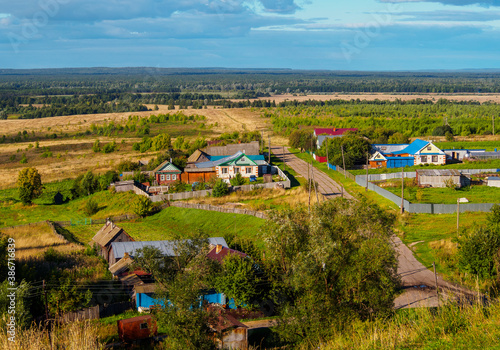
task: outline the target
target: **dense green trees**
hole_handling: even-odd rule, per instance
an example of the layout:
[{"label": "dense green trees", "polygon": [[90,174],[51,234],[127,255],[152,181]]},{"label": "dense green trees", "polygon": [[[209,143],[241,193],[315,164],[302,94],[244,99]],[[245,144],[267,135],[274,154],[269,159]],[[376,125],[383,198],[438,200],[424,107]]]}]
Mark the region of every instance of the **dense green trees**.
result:
[{"label": "dense green trees", "polygon": [[316,148],[316,140],[312,131],[313,130],[295,130],[290,134],[289,139],[289,145],[292,147],[297,148],[304,152],[304,150],[310,151],[314,151]]},{"label": "dense green trees", "polygon": [[346,168],[351,168],[356,163],[365,163],[368,152],[371,150],[371,143],[365,138],[354,134],[350,134],[342,137],[338,137],[325,140],[319,150],[315,153],[320,156],[326,156],[327,150],[328,147],[328,155],[330,164],[343,166],[342,149],[343,151]]},{"label": "dense green trees", "polygon": [[312,208],[310,215],[305,207],[271,213],[271,224],[264,233],[266,245],[266,259],[273,267],[275,281],[281,300],[279,300],[280,320],[277,330],[283,339],[297,343],[317,344],[328,339],[334,330],[341,330],[343,326],[356,319],[365,319],[374,315],[385,315],[391,312],[399,281],[396,273],[397,259],[390,243],[391,230],[394,218],[375,205],[363,201],[339,200],[324,202]]}]

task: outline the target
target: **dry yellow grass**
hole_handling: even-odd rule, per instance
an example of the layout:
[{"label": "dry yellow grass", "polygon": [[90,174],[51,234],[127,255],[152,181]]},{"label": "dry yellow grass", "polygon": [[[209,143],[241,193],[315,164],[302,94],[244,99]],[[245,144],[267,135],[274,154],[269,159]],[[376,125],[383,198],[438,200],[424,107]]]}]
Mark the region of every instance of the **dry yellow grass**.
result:
[{"label": "dry yellow grass", "polygon": [[67,253],[82,250],[83,246],[68,242],[55,235],[50,227],[46,222],[34,225],[12,228],[2,228],[1,233],[10,237],[14,238],[16,247],[16,259],[21,260],[42,255],[47,249],[52,248],[60,252]]},{"label": "dry yellow grass", "polygon": [[[294,207],[300,204],[307,205],[309,201],[309,195],[303,186],[289,190],[279,189],[268,189],[256,190],[248,192],[234,192],[227,196],[216,198],[212,197],[192,199],[187,202],[193,203],[217,205],[229,207],[236,207],[242,209],[256,210],[259,211],[265,210],[272,206],[283,207]],[[311,195],[311,204],[316,203],[316,197],[313,191]],[[323,199],[320,195],[319,200],[322,201]],[[261,200],[265,197],[265,202]],[[240,203],[245,201],[249,203]]]},{"label": "dry yellow grass", "polygon": [[[20,329],[16,330],[15,342],[9,341],[8,336],[4,328],[0,334],[0,350],[40,350],[55,349],[78,350],[93,350],[104,349],[103,345],[99,340],[98,333],[99,329],[98,325],[89,321],[76,322],[65,325],[56,326],[51,333],[50,339],[47,331],[33,324],[29,329],[24,330]],[[4,319],[2,323],[6,324]]]}]

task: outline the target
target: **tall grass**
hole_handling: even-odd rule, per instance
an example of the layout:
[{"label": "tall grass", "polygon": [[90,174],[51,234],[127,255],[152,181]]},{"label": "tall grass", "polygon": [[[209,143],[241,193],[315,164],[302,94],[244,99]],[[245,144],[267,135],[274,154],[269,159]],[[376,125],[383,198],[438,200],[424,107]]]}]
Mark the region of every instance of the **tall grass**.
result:
[{"label": "tall grass", "polygon": [[436,349],[468,349],[499,348],[500,328],[497,323],[500,318],[500,304],[496,301],[486,308],[480,304],[466,305],[453,303],[447,304],[438,309],[424,308],[399,310],[393,317],[386,319],[379,319],[372,321],[358,321],[353,323],[343,331],[336,334],[334,339],[322,345],[320,349]]},{"label": "tall grass", "polygon": [[40,350],[55,349],[78,350],[93,350],[104,349],[98,337],[98,326],[88,321],[83,322],[76,322],[66,325],[56,326],[51,333],[49,338],[49,333],[44,329],[34,325],[27,329],[16,329],[15,342],[9,341],[8,336],[4,328],[0,334],[0,350]]}]

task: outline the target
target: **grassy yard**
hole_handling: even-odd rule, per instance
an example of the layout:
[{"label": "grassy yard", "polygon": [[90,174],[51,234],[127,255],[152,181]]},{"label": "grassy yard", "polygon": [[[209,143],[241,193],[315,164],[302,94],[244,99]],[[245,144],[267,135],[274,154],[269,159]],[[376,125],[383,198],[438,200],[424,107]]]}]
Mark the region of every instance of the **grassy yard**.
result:
[{"label": "grassy yard", "polygon": [[[457,198],[467,198],[470,203],[500,203],[500,188],[490,187],[483,185],[463,187],[458,189],[442,188],[420,188],[416,186],[408,186],[411,181],[405,181],[405,191],[404,195],[405,199],[413,203],[453,204],[457,204]],[[394,181],[392,182],[386,182],[387,186],[383,186],[383,188],[401,197],[401,185],[400,181]],[[421,194],[421,198],[419,197],[419,193]]]},{"label": "grassy yard", "polygon": [[[264,227],[266,221],[252,216],[222,213],[218,212],[170,207],[163,210],[159,213],[145,218],[132,221],[116,223],[121,227],[137,241],[164,240],[175,239],[180,237],[191,238],[195,233],[200,231],[209,236],[213,237],[222,236],[229,240],[233,237],[247,238],[257,242],[260,229]],[[73,226],[65,228],[79,241],[83,243],[89,243],[101,225],[88,225],[86,226]]]}]

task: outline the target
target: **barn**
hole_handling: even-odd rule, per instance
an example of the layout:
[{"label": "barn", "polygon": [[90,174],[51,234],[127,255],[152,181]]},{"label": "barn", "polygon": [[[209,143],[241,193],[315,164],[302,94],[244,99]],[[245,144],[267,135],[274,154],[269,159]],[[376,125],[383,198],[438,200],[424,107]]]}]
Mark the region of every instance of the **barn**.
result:
[{"label": "barn", "polygon": [[418,169],[416,172],[416,178],[419,186],[428,187],[440,187],[442,188],[447,187],[447,183],[451,180],[456,187],[462,187],[470,185],[470,176],[463,174],[457,169],[445,169],[441,170],[435,169]]},{"label": "barn", "polygon": [[109,262],[109,256],[111,249],[111,244],[114,242],[133,242],[134,240],[131,236],[126,233],[123,229],[117,226],[111,221],[107,220],[105,225],[100,229],[92,239],[95,245],[98,249],[98,254],[104,258],[105,260]]}]

